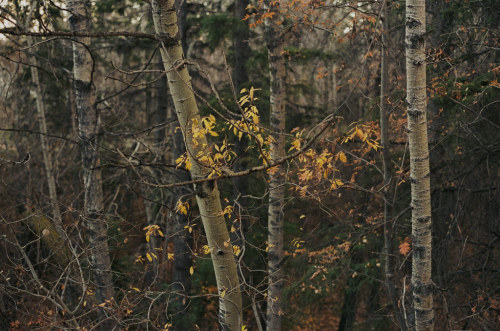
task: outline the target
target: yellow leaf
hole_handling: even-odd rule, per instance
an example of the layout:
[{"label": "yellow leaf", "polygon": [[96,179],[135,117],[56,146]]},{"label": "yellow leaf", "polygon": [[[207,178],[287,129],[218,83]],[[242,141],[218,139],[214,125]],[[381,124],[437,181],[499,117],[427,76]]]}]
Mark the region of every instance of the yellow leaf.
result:
[{"label": "yellow leaf", "polygon": [[226,294],[226,290],[225,289],[221,292],[220,297],[223,298],[224,298],[225,294]]},{"label": "yellow leaf", "polygon": [[203,252],[204,254],[208,254],[210,253],[210,249],[208,245],[205,245],[201,248],[203,248]]},{"label": "yellow leaf", "polygon": [[241,252],[241,250],[239,246],[235,245],[233,245],[233,251],[236,256],[240,256],[239,255]]},{"label": "yellow leaf", "polygon": [[190,171],[191,169],[192,164],[190,160],[188,158],[187,160],[186,158],[185,165],[186,170]]},{"label": "yellow leaf", "polygon": [[301,143],[299,139],[297,139],[292,142],[292,147],[288,150],[290,151],[294,149],[299,150],[300,150],[301,146]]},{"label": "yellow leaf", "polygon": [[133,290],[138,291],[136,292],[140,292],[140,290],[139,289],[134,287]]},{"label": "yellow leaf", "polygon": [[306,217],[306,215],[302,215],[298,218],[302,219]]},{"label": "yellow leaf", "polygon": [[190,268],[190,271],[189,271],[192,276],[194,272],[194,269],[192,265]]},{"label": "yellow leaf", "polygon": [[174,260],[174,254],[172,253],[168,253],[168,258],[167,256],[168,260]]},{"label": "yellow leaf", "polygon": [[160,230],[158,230],[158,234],[162,237],[164,237],[164,235],[162,231]]},{"label": "yellow leaf", "polygon": [[146,255],[148,260],[151,262],[152,262],[152,258],[150,254],[148,252]]},{"label": "yellow leaf", "polygon": [[233,226],[231,226],[231,232],[236,232],[236,228]]},{"label": "yellow leaf", "polygon": [[148,234],[146,237],[146,241],[149,242],[150,241],[150,237]]},{"label": "yellow leaf", "polygon": [[339,158],[341,161],[341,162],[345,163],[347,162],[347,158],[345,154],[342,152],[339,153]]}]

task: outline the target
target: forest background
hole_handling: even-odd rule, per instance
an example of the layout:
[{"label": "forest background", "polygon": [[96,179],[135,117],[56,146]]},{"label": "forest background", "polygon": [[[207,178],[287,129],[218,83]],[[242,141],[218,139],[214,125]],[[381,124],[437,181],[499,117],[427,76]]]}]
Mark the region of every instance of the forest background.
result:
[{"label": "forest background", "polygon": [[[409,27],[404,1],[159,1],[123,0],[83,1],[33,1],[1,0],[0,11],[0,329],[25,330],[37,329],[162,330],[214,329],[269,330],[391,330],[415,328],[411,261],[421,253],[413,245],[409,146],[407,136],[407,78],[405,28]],[[435,329],[492,330],[500,327],[500,165],[499,1],[430,1],[426,1],[425,54],[432,230],[432,280],[429,286]],[[180,33],[167,30],[175,25]],[[181,115],[189,107],[186,120]]]}]

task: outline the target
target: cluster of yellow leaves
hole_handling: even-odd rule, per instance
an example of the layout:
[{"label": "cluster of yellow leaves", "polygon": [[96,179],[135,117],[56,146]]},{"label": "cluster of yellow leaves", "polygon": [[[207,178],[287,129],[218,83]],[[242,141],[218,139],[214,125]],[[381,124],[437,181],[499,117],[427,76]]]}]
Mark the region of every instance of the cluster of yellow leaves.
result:
[{"label": "cluster of yellow leaves", "polygon": [[376,151],[382,146],[378,142],[378,138],[379,134],[372,126],[364,124],[359,125],[355,124],[353,128],[348,132],[346,137],[341,142],[346,143],[350,141],[356,141],[358,138],[362,142],[367,145],[368,148]]},{"label": "cluster of yellow leaves", "polygon": [[178,200],[176,205],[176,209],[175,211],[181,214],[186,215],[188,214],[189,206],[189,202],[187,201],[183,202],[180,200]]},{"label": "cluster of yellow leaves", "polygon": [[[201,118],[201,126],[198,120],[192,121],[191,128],[193,136],[193,144],[197,150],[197,154],[188,156],[186,152],[175,160],[177,167],[184,166],[189,172],[193,163],[192,157],[199,164],[210,170],[208,174],[207,178],[212,178],[227,173],[231,173],[232,161],[236,155],[228,141],[227,137],[223,139],[222,144],[213,143],[209,146],[205,143],[199,144],[205,139],[199,139],[209,135],[215,137],[219,136],[220,132],[225,131],[225,122],[220,125],[221,130],[216,131],[217,123],[215,116],[211,115]],[[254,93],[259,90],[252,87],[249,89],[242,89],[240,93],[242,94],[241,98],[237,101],[242,112],[240,119],[232,119],[228,120],[228,131],[233,134],[240,140],[245,136],[249,141],[249,149],[257,148],[260,157],[266,165],[269,158],[269,148],[272,138],[265,134],[264,130],[260,126],[260,120],[258,108],[252,103],[258,99]]]},{"label": "cluster of yellow leaves", "polygon": [[189,172],[191,169],[192,163],[190,159],[187,155],[186,153],[182,155],[175,160],[178,169],[183,163],[184,165],[184,166]]},{"label": "cluster of yellow leaves", "polygon": [[146,230],[146,241],[149,242],[152,235],[158,235],[162,237],[164,237],[164,235],[162,231],[160,230],[160,226],[158,225],[149,225],[145,227],[144,226],[143,230]]},{"label": "cluster of yellow leaves", "polygon": [[[298,157],[299,164],[298,177],[300,186],[298,189],[303,192],[306,190],[311,183],[318,183],[326,179],[330,186],[328,190],[334,190],[345,184],[340,179],[335,177],[339,171],[335,165],[338,160],[343,163],[347,163],[347,158],[344,152],[339,152],[335,153],[325,148],[321,152],[311,149],[309,149]],[[300,149],[301,144],[300,142],[300,138],[295,139],[297,140],[292,141],[292,145],[291,149]]]},{"label": "cluster of yellow leaves", "polygon": [[202,126],[199,125],[198,120],[194,119],[191,123],[191,128],[193,136],[195,139],[203,137],[207,135],[208,134],[212,136],[218,136],[218,132],[214,131],[216,124],[216,117],[211,114],[212,115],[206,116],[201,118],[202,124]]}]

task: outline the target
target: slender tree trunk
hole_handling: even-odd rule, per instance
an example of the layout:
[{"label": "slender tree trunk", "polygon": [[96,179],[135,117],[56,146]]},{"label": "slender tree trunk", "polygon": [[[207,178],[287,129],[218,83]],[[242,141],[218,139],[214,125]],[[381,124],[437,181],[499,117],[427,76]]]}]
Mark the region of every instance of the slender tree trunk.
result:
[{"label": "slender tree trunk", "polygon": [[[91,267],[93,274],[93,279],[96,287],[95,292],[98,303],[112,304],[114,293],[111,274],[111,266],[109,253],[106,222],[103,218],[103,196],[101,174],[100,170],[95,168],[99,165],[98,146],[99,120],[95,103],[95,93],[93,83],[94,63],[88,48],[90,44],[90,38],[78,38],[78,42],[73,42],[73,66],[75,98],[78,120],[78,132],[83,164],[83,176],[85,207],[85,215],[87,222],[91,261]],[[90,23],[87,11],[89,4],[86,0],[67,0],[67,7],[71,15],[69,19],[71,32],[90,32]],[[99,327],[103,330],[110,330],[118,328],[116,323],[112,318],[107,316],[104,309],[100,309],[101,318],[105,320]]]},{"label": "slender tree trunk", "polygon": [[390,198],[392,173],[390,164],[391,160],[389,147],[388,131],[389,133],[388,114],[389,106],[388,97],[388,86],[389,82],[388,69],[388,42],[387,38],[388,28],[388,15],[387,0],[382,3],[383,19],[383,24],[381,38],[381,57],[380,110],[380,118],[381,140],[383,160],[384,205],[384,250],[383,248],[384,262],[385,286],[395,314],[399,327],[404,331],[406,330],[406,324],[397,301],[392,262],[392,229],[389,224],[391,220],[391,205]]},{"label": "slender tree trunk", "polygon": [[[62,219],[58,202],[56,189],[56,185],[53,165],[48,142],[47,135],[48,132],[45,115],[45,106],[43,100],[43,94],[39,79],[38,62],[36,56],[32,56],[31,61],[32,65],[30,69],[33,83],[35,90],[36,105],[40,132],[40,140],[43,157],[46,176],[49,193],[49,196],[53,219],[56,229],[60,232],[62,232]],[[28,47],[31,48],[33,44],[32,37],[28,37]]]},{"label": "slender tree trunk", "polygon": [[[174,0],[152,0],[153,17],[156,33],[161,39],[162,47],[161,51],[169,85],[191,165],[190,173],[193,179],[206,178],[209,172],[207,168],[196,159],[207,152],[207,138],[203,135],[194,139],[193,131],[201,128],[201,120],[186,65],[183,61],[184,57],[179,36]],[[216,181],[208,181],[195,186],[196,197],[201,216],[211,253],[219,294],[219,318],[223,328],[229,330],[240,330],[242,318],[241,313],[242,307],[241,292],[233,250],[229,240],[229,235],[222,209]]]},{"label": "slender tree trunk", "polygon": [[[49,192],[49,197],[53,219],[53,223],[60,236],[63,236],[62,219],[57,197],[56,185],[55,181],[54,168],[48,142],[47,133],[48,133],[45,115],[45,106],[43,98],[42,88],[40,84],[40,78],[38,69],[39,65],[36,55],[30,57],[31,66],[30,68],[32,80],[35,90],[35,95],[39,126],[41,148],[44,162],[44,166],[47,180],[47,184]],[[37,7],[36,1],[32,1],[30,7],[24,27],[25,30],[29,30],[33,14]],[[35,52],[32,48],[34,44],[33,37],[27,35],[27,40],[29,52]]]},{"label": "slender tree trunk", "polygon": [[[281,263],[283,259],[283,221],[284,215],[283,211],[285,194],[285,179],[283,166],[279,166],[277,170],[270,173],[268,221],[268,263],[269,283],[267,301],[267,330],[280,330],[281,328],[283,275],[281,268]],[[283,38],[276,20],[277,15],[272,19],[265,19],[265,38],[268,50],[270,77],[270,102],[271,108],[270,123],[272,140],[270,155],[271,161],[277,160],[285,156],[285,139],[284,135],[285,127],[285,59],[283,53]],[[279,12],[279,3],[266,0],[265,5],[269,11]]]},{"label": "slender tree trunk", "polygon": [[413,305],[415,313],[415,330],[434,330],[434,321],[431,273],[432,251],[432,231],[429,157],[427,131],[426,108],[426,84],[425,31],[426,27],[425,18],[425,0],[406,0],[406,63],[407,77],[408,129],[410,157],[410,165],[412,221],[412,276],[411,281],[413,293]]}]

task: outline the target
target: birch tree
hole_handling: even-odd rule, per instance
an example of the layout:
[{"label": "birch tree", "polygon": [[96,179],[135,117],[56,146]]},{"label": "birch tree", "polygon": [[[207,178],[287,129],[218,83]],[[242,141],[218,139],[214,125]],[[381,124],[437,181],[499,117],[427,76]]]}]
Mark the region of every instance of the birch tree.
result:
[{"label": "birch tree", "polygon": [[[269,284],[267,296],[267,330],[280,330],[282,310],[281,294],[283,285],[283,274],[281,268],[281,263],[283,259],[283,212],[285,193],[285,179],[283,166],[279,166],[269,174],[268,241],[268,268]],[[277,22],[277,15],[273,15],[274,18],[268,18],[264,21],[265,27],[265,39],[268,50],[270,77],[270,123],[272,140],[270,152],[271,162],[281,159],[285,154],[285,139],[284,135],[285,127],[285,60],[283,52],[283,38]],[[265,7],[269,12],[279,13],[279,2],[264,0]]]},{"label": "birch tree", "polygon": [[413,293],[413,306],[415,314],[415,330],[433,330],[434,322],[431,272],[432,252],[430,175],[427,130],[426,103],[426,65],[425,42],[424,38],[426,26],[425,19],[425,0],[406,0],[406,34],[405,38],[407,82],[407,98],[408,108],[407,113],[410,161],[411,196],[412,218],[412,273],[411,282]]},{"label": "birch tree", "polygon": [[[156,33],[160,39],[163,62],[175,108],[184,139],[189,160],[191,165],[190,172],[192,179],[202,179],[208,177],[209,169],[197,159],[206,153],[208,148],[206,136],[202,132],[201,120],[193,91],[182,48],[180,41],[174,0],[152,0],[153,19]],[[223,329],[228,330],[240,330],[242,319],[241,313],[242,307],[241,292],[237,270],[229,235],[222,209],[218,187],[216,181],[207,181],[195,186],[196,199],[210,249],[219,293],[219,319]],[[198,137],[193,137],[196,132]]]},{"label": "birch tree", "polygon": [[[94,60],[89,52],[90,38],[86,37],[79,37],[73,44],[73,67],[75,99],[78,121],[78,133],[83,165],[83,175],[85,210],[85,216],[88,229],[88,236],[90,248],[91,265],[95,287],[95,293],[98,304],[104,304],[108,305],[112,302],[114,295],[111,273],[111,267],[107,237],[107,227],[103,215],[103,196],[101,174],[100,170],[96,168],[99,164],[98,148],[99,118],[95,102],[95,92],[93,84],[94,66]],[[66,4],[70,14],[69,20],[71,32],[90,32],[90,22],[88,14],[89,3],[84,0],[67,0]],[[99,311],[102,319],[107,319],[101,324],[103,330],[110,330],[116,327],[115,321],[105,315],[105,311],[101,307]]]}]

